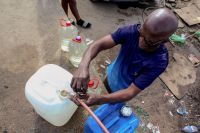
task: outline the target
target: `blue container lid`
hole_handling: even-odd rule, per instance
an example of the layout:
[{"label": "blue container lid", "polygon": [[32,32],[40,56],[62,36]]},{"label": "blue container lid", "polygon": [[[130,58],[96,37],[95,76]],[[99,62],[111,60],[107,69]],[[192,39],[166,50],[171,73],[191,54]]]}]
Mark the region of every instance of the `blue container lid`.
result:
[{"label": "blue container lid", "polygon": [[[114,104],[106,104],[102,105],[94,112],[97,116],[111,133],[113,132],[118,133],[125,133],[123,132],[130,133],[128,132],[132,133],[136,130],[139,125],[139,120],[132,112],[131,116],[127,117],[125,117],[120,113],[121,108],[126,104],[122,103],[116,103]],[[86,122],[84,130],[85,133],[103,133],[103,131],[101,128],[93,118],[92,116],[89,116]]]}]

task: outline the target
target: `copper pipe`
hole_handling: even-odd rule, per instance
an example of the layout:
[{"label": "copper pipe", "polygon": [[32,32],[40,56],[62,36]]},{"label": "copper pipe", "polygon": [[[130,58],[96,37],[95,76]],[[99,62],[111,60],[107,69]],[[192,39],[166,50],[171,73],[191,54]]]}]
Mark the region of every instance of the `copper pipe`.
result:
[{"label": "copper pipe", "polygon": [[96,121],[105,133],[110,133],[108,130],[99,119],[93,112],[83,101],[78,98],[77,99],[78,101],[89,113]]}]

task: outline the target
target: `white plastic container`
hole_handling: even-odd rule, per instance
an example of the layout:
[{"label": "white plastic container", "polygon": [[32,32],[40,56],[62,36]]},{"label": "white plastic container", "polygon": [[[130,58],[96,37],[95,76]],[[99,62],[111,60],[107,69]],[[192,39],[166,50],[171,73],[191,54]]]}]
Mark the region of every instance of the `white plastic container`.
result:
[{"label": "white plastic container", "polygon": [[61,49],[66,52],[70,51],[69,50],[69,45],[70,41],[78,35],[78,29],[74,26],[72,25],[70,21],[67,21],[64,26],[63,24],[60,29],[61,45]]},{"label": "white plastic container", "polygon": [[64,99],[60,98],[59,94],[59,90],[61,90],[65,89],[69,92],[73,92],[73,91],[70,86],[71,78],[72,80],[72,75],[64,69],[56,65],[52,64],[48,64],[40,68],[27,82],[25,88],[25,95],[28,100],[32,105],[37,113],[46,120],[52,124],[56,126],[61,126],[67,123],[70,119],[76,110],[77,109],[77,105],[75,103],[68,99]]},{"label": "white plastic container", "polygon": [[77,36],[77,37],[73,39],[69,46],[69,60],[73,66],[77,68],[81,61],[84,53],[87,48],[87,46],[84,39],[80,36]]}]

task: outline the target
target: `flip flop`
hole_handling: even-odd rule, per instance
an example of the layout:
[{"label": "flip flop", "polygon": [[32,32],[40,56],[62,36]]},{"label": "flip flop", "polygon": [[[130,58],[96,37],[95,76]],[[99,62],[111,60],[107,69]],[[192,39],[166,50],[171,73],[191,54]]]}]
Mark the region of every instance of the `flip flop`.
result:
[{"label": "flip flop", "polygon": [[81,19],[77,21],[77,25],[78,25],[84,28],[90,28],[91,27],[91,23],[85,21]]}]

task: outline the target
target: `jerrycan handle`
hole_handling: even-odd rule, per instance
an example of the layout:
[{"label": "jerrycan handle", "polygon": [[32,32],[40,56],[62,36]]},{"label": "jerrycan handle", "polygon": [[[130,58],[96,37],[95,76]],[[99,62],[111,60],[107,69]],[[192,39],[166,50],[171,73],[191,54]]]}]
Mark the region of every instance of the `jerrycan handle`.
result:
[{"label": "jerrycan handle", "polygon": [[90,80],[88,84],[88,88],[91,89],[96,89],[99,85],[99,79],[97,78],[94,78],[90,79]]}]

